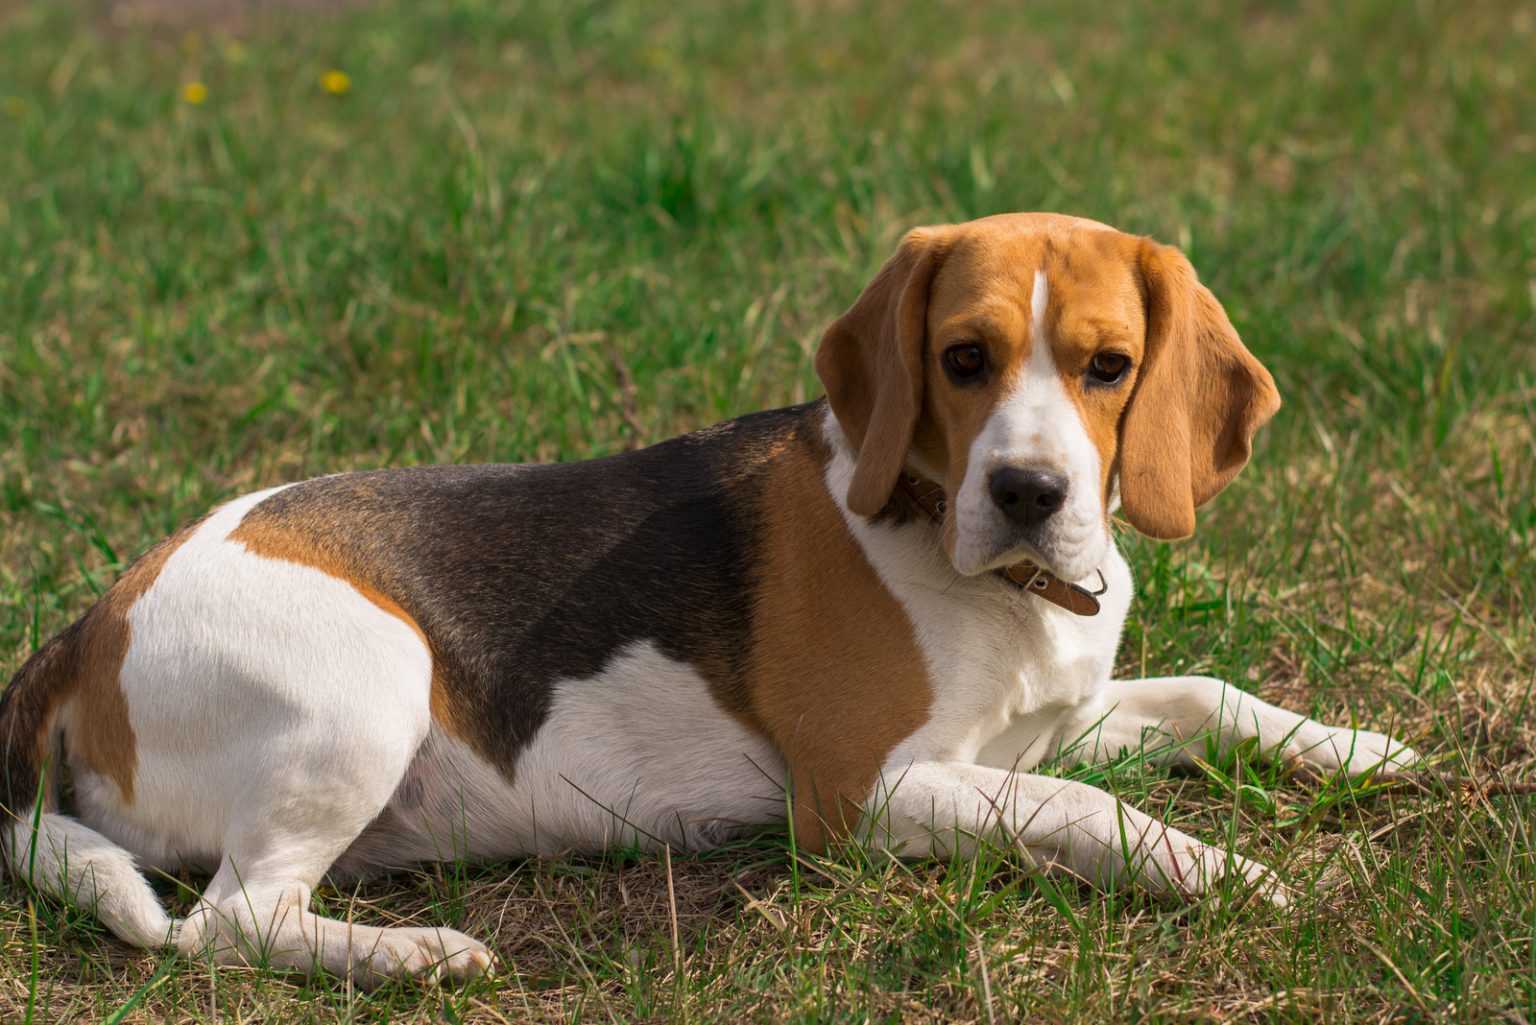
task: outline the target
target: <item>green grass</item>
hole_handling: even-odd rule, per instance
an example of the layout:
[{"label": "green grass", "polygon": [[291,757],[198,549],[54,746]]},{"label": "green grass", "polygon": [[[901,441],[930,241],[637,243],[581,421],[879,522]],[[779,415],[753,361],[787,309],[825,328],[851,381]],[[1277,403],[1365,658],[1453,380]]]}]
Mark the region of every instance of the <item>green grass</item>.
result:
[{"label": "green grass", "polygon": [[[819,393],[809,359],[818,337],[909,226],[1015,209],[1064,209],[1183,245],[1288,400],[1242,479],[1205,513],[1195,541],[1170,546],[1123,538],[1139,579],[1123,672],[1211,672],[1320,718],[1393,727],[1456,771],[1529,780],[1536,757],[1536,501],[1536,17],[1519,2],[1426,2],[910,5],[398,1],[331,12],[239,14],[214,1],[175,17],[165,3],[78,6],[26,0],[0,8],[0,669],[7,673],[90,603],[138,551],[225,496],[309,474],[389,464],[585,458]],[[87,915],[6,885],[0,896],[0,1019],[7,1021],[741,1021],[1536,1021],[1536,807],[1530,797],[1361,792],[1292,782],[1234,761],[1196,779],[1124,765],[1091,777],[1191,832],[1280,865],[1313,894],[1283,913],[1234,903],[1189,909],[1038,881],[1009,858],[902,867],[874,859],[792,857],[782,834],[694,859],[654,857],[436,868],[320,898],[327,913],[372,922],[449,922],[493,942],[507,967],[496,979],[447,994],[404,986],[365,996],[338,984],[187,964],[116,944]],[[345,96],[316,85],[330,67],[352,76]],[[200,106],[181,99],[193,80],[209,90]]]}]

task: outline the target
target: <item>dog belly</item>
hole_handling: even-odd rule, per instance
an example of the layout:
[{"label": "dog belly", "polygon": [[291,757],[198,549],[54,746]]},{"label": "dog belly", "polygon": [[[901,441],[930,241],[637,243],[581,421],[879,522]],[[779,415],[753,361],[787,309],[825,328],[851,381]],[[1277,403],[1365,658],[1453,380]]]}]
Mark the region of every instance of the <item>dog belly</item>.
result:
[{"label": "dog belly", "polygon": [[665,657],[650,641],[628,646],[594,677],[558,682],[548,718],[518,759],[511,780],[435,724],[385,812],[337,864],[332,876],[345,878],[422,861],[593,851],[615,846],[705,848],[718,845],[752,827],[785,819],[785,765],[775,747],[720,708],[711,696],[707,682],[691,666]]}]

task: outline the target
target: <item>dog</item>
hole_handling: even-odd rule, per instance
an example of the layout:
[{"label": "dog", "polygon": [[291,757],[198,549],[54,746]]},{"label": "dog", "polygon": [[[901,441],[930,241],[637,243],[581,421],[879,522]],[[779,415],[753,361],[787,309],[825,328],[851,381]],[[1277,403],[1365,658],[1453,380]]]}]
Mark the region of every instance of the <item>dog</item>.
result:
[{"label": "dog", "polygon": [[[1253,434],[1280,406],[1276,387],[1180,251],[1093,221],[1053,214],[1015,214],[911,231],[852,306],[825,331],[814,361],[826,398],[740,418],[638,451],[572,464],[421,467],[338,474],[230,500],[149,551],[87,612],[25,662],[0,700],[4,857],[11,873],[48,892],[84,903],[123,941],[231,962],[337,973],[371,984],[403,974],[461,981],[493,965],[485,944],[447,928],[369,928],[312,914],[314,885],[437,860],[599,850],[617,844],[709,848],[760,824],[786,823],[797,846],[814,853],[856,840],[908,857],[945,856],[1000,841],[1033,863],[1107,887],[1129,884],[1186,899],[1247,883],[1282,905],[1289,893],[1265,866],[1171,828],[1089,785],[1027,772],[1050,757],[1102,762],[1129,750],[1171,764],[1251,740],[1268,757],[1326,772],[1408,772],[1420,756],[1383,733],[1326,727],[1207,677],[1111,680],[1133,580],[1110,530],[1116,512],[1150,538],[1179,539],[1249,459]],[[212,873],[191,913],[173,922],[141,873],[189,866]],[[62,811],[54,783],[67,767],[74,801]]]}]

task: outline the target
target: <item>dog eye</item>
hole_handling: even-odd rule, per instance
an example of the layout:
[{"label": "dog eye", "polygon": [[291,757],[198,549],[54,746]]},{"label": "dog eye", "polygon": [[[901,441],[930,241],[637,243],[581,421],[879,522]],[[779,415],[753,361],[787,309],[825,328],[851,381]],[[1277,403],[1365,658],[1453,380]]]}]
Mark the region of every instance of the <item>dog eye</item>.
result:
[{"label": "dog eye", "polygon": [[949,373],[957,379],[973,378],[986,369],[986,357],[984,349],[977,343],[963,343],[949,348],[943,353],[943,362]]},{"label": "dog eye", "polygon": [[1101,353],[1094,356],[1090,363],[1089,374],[1095,381],[1105,384],[1111,384],[1116,383],[1123,378],[1130,366],[1130,359],[1124,355],[1113,353]]}]

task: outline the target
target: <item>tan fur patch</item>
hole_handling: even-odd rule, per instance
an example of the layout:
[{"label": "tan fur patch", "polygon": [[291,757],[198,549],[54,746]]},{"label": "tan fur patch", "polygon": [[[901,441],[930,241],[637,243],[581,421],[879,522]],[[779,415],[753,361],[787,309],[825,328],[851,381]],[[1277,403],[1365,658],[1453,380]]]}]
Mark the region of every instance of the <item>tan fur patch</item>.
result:
[{"label": "tan fur patch", "polygon": [[752,652],[747,677],[754,717],[784,755],[792,775],[795,842],[808,850],[819,851],[857,826],[862,803],[872,790],[884,761],[897,744],[927,721],[933,691],[905,609],[884,586],[828,494],[822,474],[828,454],[818,440],[808,439],[780,458],[765,479],[762,498],[765,523]]},{"label": "tan fur patch", "polygon": [[432,658],[432,674],[429,701],[432,718],[453,736],[463,739],[464,731],[455,727],[460,719],[444,675],[443,665],[424,632],[414,618],[396,601],[373,584],[362,567],[355,565],[348,556],[316,541],[316,531],[308,530],[303,522],[290,519],[263,519],[257,506],[228,536],[229,541],[241,543],[251,554],[307,566],[350,584],[366,599],[409,626],[428,648]]},{"label": "tan fur patch", "polygon": [[152,586],[169,558],[200,523],[201,519],[159,543],[132,564],[122,577],[81,620],[73,644],[61,654],[58,678],[69,691],[59,696],[73,701],[65,730],[71,758],[77,758],[90,772],[114,782],[125,804],[133,803],[138,747],[120,680],[121,667],[132,639],[128,611]]},{"label": "tan fur patch", "polygon": [[1127,518],[1139,531],[1157,538],[1179,538],[1194,532],[1197,508],[1225,488],[1250,458],[1253,434],[1280,408],[1280,397],[1270,374],[1245,347],[1218,300],[1201,283],[1186,257],[1174,248],[1143,240],[1137,248],[1138,264],[1146,295],[1147,323],[1145,357],[1122,428],[1120,469],[1122,505]]}]

